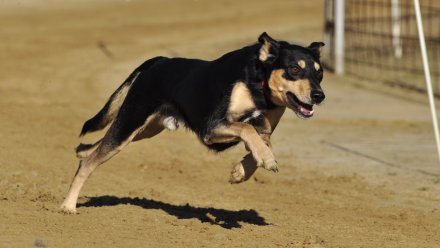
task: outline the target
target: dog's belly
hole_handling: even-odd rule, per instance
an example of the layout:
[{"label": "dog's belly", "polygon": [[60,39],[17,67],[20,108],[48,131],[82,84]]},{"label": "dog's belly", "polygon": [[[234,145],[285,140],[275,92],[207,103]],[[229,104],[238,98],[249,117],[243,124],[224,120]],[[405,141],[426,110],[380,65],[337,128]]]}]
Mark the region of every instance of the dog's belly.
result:
[{"label": "dog's belly", "polygon": [[235,142],[223,143],[216,143],[208,145],[206,145],[208,148],[217,152],[220,152],[232,147],[241,142],[239,141],[233,141]]}]

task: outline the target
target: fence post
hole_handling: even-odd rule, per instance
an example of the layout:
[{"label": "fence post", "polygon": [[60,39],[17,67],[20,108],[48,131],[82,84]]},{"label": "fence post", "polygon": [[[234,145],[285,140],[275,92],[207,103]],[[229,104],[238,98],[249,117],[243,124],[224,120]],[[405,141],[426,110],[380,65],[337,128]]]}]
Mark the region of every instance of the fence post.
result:
[{"label": "fence post", "polygon": [[335,57],[335,73],[338,74],[343,74],[344,72],[344,40],[345,18],[345,0],[335,0],[335,12],[334,16],[335,24],[335,34],[334,45],[335,53],[334,51]]},{"label": "fence post", "polygon": [[327,60],[328,60],[332,59],[333,49],[334,22],[333,18],[334,14],[333,5],[334,7],[333,0],[325,0],[324,15],[324,35],[323,40],[325,44],[323,57]]},{"label": "fence post", "polygon": [[402,50],[401,35],[400,4],[400,0],[393,0],[391,1],[392,31],[392,42],[394,49],[394,56],[399,59],[402,57]]},{"label": "fence post", "polygon": [[434,130],[437,147],[437,151],[440,160],[440,138],[437,118],[435,105],[434,96],[433,92],[429,66],[425,39],[421,15],[420,6],[419,0],[414,0],[414,4],[416,19],[419,38],[421,52],[422,56],[422,60],[424,69],[425,79],[427,87],[428,96],[431,110],[432,119]]}]

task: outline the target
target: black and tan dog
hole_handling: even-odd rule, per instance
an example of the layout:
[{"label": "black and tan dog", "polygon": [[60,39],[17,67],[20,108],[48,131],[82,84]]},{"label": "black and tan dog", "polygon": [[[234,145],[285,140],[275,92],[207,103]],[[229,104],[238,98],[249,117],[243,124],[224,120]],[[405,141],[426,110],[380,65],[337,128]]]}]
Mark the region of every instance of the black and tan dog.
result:
[{"label": "black and tan dog", "polygon": [[103,138],[92,145],[79,144],[77,154],[80,159],[79,167],[74,178],[67,196],[62,206],[62,211],[75,212],[78,195],[85,181],[97,166],[103,163],[115,155],[130,142],[153,137],[165,129],[175,130],[180,123],[197,134],[202,143],[212,150],[222,151],[243,141],[249,153],[233,168],[230,181],[236,183],[247,180],[259,166],[272,171],[278,171],[277,162],[271,150],[270,137],[287,107],[291,109],[300,117],[307,118],[313,116],[313,105],[322,103],[325,96],[320,86],[323,76],[323,71],[320,61],[321,42],[313,42],[308,48],[274,40],[268,34],[262,33],[257,43],[226,54],[216,60],[208,61],[195,59],[156,57],[147,61],[137,68],[119,88],[115,91],[101,111],[84,124],[81,135],[102,129],[111,123],[110,127]]}]

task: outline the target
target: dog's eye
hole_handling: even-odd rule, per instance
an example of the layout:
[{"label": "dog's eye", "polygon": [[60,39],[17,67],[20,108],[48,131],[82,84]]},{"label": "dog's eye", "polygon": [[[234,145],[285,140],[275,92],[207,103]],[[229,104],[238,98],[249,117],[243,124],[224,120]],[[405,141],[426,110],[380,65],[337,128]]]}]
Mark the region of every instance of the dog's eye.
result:
[{"label": "dog's eye", "polygon": [[290,74],[292,75],[296,75],[300,73],[302,69],[300,66],[296,65],[294,66],[292,66],[288,68]]}]

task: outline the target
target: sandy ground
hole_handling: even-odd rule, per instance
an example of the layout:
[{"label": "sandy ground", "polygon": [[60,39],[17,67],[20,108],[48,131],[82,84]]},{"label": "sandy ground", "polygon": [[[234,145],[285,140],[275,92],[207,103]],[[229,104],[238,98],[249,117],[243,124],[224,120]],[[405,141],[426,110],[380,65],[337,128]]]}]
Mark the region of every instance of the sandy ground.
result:
[{"label": "sandy ground", "polygon": [[[280,163],[280,172],[276,174],[260,170],[248,182],[238,185],[227,184],[230,168],[245,154],[242,146],[217,155],[206,150],[192,134],[183,130],[165,133],[156,138],[132,144],[116,157],[98,169],[87,182],[81,194],[78,215],[62,215],[58,210],[78,164],[72,149],[79,143],[77,136],[83,122],[96,113],[108,97],[133,69],[147,58],[158,55],[194,57],[213,59],[228,51],[253,42],[262,31],[267,31],[274,37],[304,43],[322,39],[322,1],[134,1],[42,1],[3,1],[0,5],[0,247],[308,247],[440,247],[440,167],[437,158],[428,109],[425,100],[413,101],[413,96],[402,94],[398,97],[388,94],[395,90],[388,88],[379,91],[358,86],[370,84],[326,73],[323,86],[327,94],[327,103],[317,109],[314,119],[303,121],[288,111],[273,137],[274,151]],[[99,134],[84,140],[88,141],[98,138]]]}]

